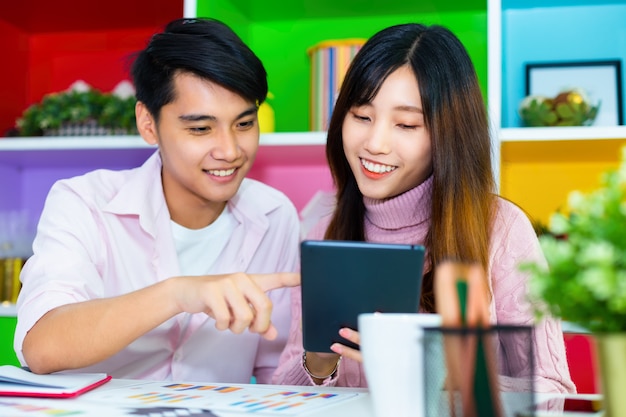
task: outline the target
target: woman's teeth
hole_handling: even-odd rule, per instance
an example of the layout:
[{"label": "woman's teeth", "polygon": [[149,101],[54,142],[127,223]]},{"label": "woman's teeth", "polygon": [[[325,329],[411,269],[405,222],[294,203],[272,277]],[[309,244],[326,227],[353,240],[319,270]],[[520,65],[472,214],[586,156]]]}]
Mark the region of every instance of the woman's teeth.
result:
[{"label": "woman's teeth", "polygon": [[374,163],[361,159],[361,163],[365,169],[371,172],[378,173],[383,173],[390,172],[396,169],[398,167],[393,166],[378,164],[379,163]]}]

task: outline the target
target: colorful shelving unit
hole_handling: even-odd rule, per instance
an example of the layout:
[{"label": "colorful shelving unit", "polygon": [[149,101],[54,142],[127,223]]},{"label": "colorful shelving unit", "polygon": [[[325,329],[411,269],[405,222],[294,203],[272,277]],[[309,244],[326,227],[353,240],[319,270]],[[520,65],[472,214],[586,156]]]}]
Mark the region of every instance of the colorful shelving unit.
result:
[{"label": "colorful shelving unit", "polygon": [[[366,38],[385,26],[411,21],[447,25],[463,40],[474,62],[492,117],[494,154],[502,194],[521,205],[534,218],[545,222],[551,212],[561,206],[569,189],[593,187],[600,171],[617,163],[619,147],[626,141],[625,126],[605,128],[529,129],[520,127],[516,114],[517,103],[523,94],[523,63],[528,61],[608,58],[626,59],[626,1],[608,0],[441,0],[423,1],[389,0],[376,4],[354,0],[283,1],[279,0],[144,0],[138,1],[110,0],[100,5],[96,14],[83,0],[12,0],[0,8],[0,45],[8,63],[0,68],[0,132],[6,132],[26,106],[41,99],[45,93],[66,89],[77,78],[103,90],[111,89],[124,75],[123,57],[143,46],[145,41],[159,26],[176,17],[209,16],[227,21],[264,61],[268,71],[277,133],[263,135],[256,165],[250,175],[283,190],[301,211],[317,191],[333,189],[324,154],[324,132],[309,132],[310,64],[306,49],[326,39]],[[0,138],[0,210],[28,210],[35,222],[51,183],[56,179],[79,174],[95,168],[123,168],[140,164],[153,150],[138,137],[75,138]],[[11,322],[0,328],[0,345],[10,346]]]}]

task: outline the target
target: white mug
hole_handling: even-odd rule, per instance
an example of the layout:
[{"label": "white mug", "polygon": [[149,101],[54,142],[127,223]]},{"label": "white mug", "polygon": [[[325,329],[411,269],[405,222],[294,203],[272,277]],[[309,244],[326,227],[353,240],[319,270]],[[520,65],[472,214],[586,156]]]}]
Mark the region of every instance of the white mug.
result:
[{"label": "white mug", "polygon": [[[358,316],[358,327],[360,334],[360,348],[363,359],[363,365],[376,417],[425,417],[427,405],[425,395],[424,336],[424,327],[441,327],[441,316],[437,314],[409,313],[365,313]],[[442,383],[445,376],[445,370],[441,370],[441,375],[436,376]],[[440,350],[436,355],[444,355]],[[428,380],[429,384],[438,382]]]}]

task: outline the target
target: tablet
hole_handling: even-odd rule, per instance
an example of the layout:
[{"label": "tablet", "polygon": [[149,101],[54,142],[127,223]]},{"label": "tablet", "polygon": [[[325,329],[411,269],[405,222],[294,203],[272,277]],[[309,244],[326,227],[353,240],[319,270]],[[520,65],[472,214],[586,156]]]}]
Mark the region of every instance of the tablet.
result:
[{"label": "tablet", "polygon": [[331,352],[330,347],[335,341],[354,348],[359,347],[338,336],[338,330],[343,327],[357,329],[358,315],[362,313],[383,312],[406,313],[417,313],[419,308],[424,259],[424,247],[420,245],[388,244],[349,241],[317,240],[306,240],[301,243],[301,281],[303,346],[306,351],[319,352]]}]

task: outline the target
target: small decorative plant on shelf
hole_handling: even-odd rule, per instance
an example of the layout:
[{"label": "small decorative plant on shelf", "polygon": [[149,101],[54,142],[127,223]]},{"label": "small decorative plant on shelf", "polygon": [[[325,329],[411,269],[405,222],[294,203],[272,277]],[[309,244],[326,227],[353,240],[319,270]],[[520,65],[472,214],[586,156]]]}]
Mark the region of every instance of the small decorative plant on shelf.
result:
[{"label": "small decorative plant on shelf", "polygon": [[521,102],[518,111],[525,126],[530,127],[555,126],[587,126],[593,124],[599,110],[600,104],[592,105],[585,91],[581,89],[566,89],[553,98],[549,98],[541,95],[531,95],[524,98]]},{"label": "small decorative plant on shelf", "polygon": [[568,197],[569,213],[554,213],[550,219],[549,232],[541,235],[539,239],[547,261],[547,265],[533,263],[520,265],[522,269],[530,272],[530,296],[539,317],[548,314],[576,324],[593,333],[597,342],[603,389],[608,417],[618,415],[626,409],[626,345],[626,147],[623,147],[619,169],[604,172],[600,187],[588,193],[573,190]]},{"label": "small decorative plant on shelf", "polygon": [[121,135],[136,134],[135,113],[135,102],[134,91],[128,82],[120,83],[113,92],[103,93],[80,81],[73,84],[68,91],[48,94],[38,103],[32,105],[26,109],[16,123],[18,131],[20,136],[44,136],[111,135],[117,134]]}]

